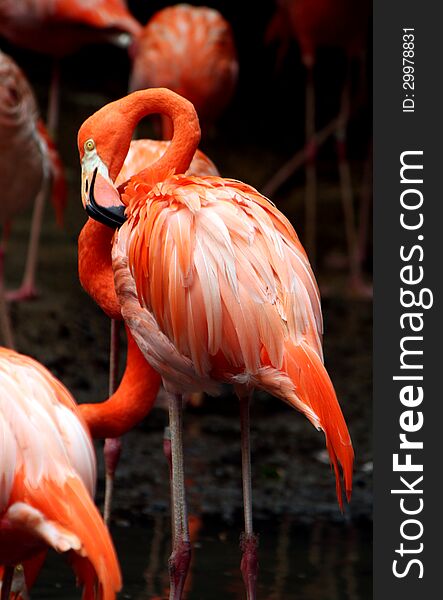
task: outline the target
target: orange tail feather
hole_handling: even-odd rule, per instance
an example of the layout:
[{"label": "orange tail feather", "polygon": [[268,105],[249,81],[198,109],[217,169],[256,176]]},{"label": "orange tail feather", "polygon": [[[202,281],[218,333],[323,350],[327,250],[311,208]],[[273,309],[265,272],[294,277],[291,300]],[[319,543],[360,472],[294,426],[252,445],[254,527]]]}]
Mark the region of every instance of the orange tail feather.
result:
[{"label": "orange tail feather", "polygon": [[335,474],[337,497],[340,508],[343,509],[340,475],[338,463],[342,466],[344,484],[348,501],[351,499],[354,453],[349,433],[330,378],[321,360],[315,351],[303,343],[297,346],[291,344],[286,355],[286,366],[285,370],[294,384],[296,394],[300,400],[310,408],[318,416],[318,426],[324,431],[326,439],[326,445]]},{"label": "orange tail feather", "polygon": [[278,371],[270,366],[270,362],[268,355],[262,356],[263,363],[269,366],[262,368],[259,378],[259,386],[276,396],[281,398],[302,412],[317,428],[321,428],[325,432],[327,450],[335,473],[337,498],[341,511],[343,507],[339,463],[341,466],[347,499],[350,500],[352,489],[352,478],[354,455],[351,439],[331,381],[325,368],[318,354],[307,344],[302,342],[299,346],[287,341],[282,368]]},{"label": "orange tail feather", "polygon": [[84,598],[95,598],[93,592],[97,584],[99,592],[97,598],[101,600],[114,600],[117,592],[121,589],[121,577],[117,557],[108,531],[100,515],[82,481],[76,475],[67,479],[62,488],[52,481],[45,481],[44,492],[31,489],[27,489],[30,504],[39,510],[50,520],[59,527],[63,528],[76,536],[82,543],[81,556],[76,557],[72,561],[80,581],[85,587]]}]

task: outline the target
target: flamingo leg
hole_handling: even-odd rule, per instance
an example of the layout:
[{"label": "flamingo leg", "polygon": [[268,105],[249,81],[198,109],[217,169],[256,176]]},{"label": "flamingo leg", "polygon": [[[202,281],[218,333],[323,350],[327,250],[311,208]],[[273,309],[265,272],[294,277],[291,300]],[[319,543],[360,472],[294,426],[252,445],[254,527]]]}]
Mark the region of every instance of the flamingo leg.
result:
[{"label": "flamingo leg", "polygon": [[[105,485],[104,519],[105,523],[108,527],[110,522],[115,473],[121,454],[121,440],[118,438],[106,438],[104,448],[104,455],[106,472]],[[110,341],[109,396],[113,394],[117,387],[118,370],[119,362],[120,340],[119,322],[113,319],[111,321]]]},{"label": "flamingo leg", "polygon": [[350,286],[351,291],[358,296],[363,296],[367,295],[366,287],[363,280],[359,250],[354,203],[350,168],[346,150],[346,141],[350,110],[350,91],[351,83],[350,62],[348,62],[347,73],[341,96],[340,116],[336,133],[337,141],[338,164],[340,180],[340,187],[344,216],[347,247],[349,262]]},{"label": "flamingo leg", "polygon": [[182,424],[183,414],[183,398],[181,394],[170,394],[169,399],[169,416],[171,439],[172,471],[173,543],[172,553],[169,559],[170,591],[170,600],[181,600],[183,590],[191,559],[191,549],[185,492],[183,450],[183,428]]},{"label": "flamingo leg", "polygon": [[252,392],[242,393],[237,392],[240,400],[241,434],[242,474],[244,511],[245,531],[241,538],[241,548],[242,552],[241,569],[244,582],[246,588],[247,600],[255,600],[256,596],[256,584],[258,572],[258,565],[257,552],[258,540],[253,531],[252,506],[251,468],[250,445],[250,420],[249,409]]},{"label": "flamingo leg", "polygon": [[10,348],[14,348],[14,338],[9,314],[9,310],[7,305],[4,287],[4,247],[0,245],[0,330],[2,333],[4,345]]},{"label": "flamingo leg", "polygon": [[[170,427],[168,426],[164,428],[163,441],[163,452],[166,459],[168,463],[169,471],[170,493],[171,498],[173,497],[172,476],[172,457],[171,438],[171,434]],[[174,534],[175,536],[174,525],[175,521],[174,510],[174,505],[175,504],[171,503],[171,524],[172,540],[173,546],[175,541]]]},{"label": "flamingo leg", "polygon": [[27,255],[24,273],[20,288],[7,292],[7,299],[10,301],[21,301],[35,298],[37,294],[35,283],[35,279],[38,257],[38,250],[46,198],[49,177],[44,174],[44,182],[35,200],[32,219]]},{"label": "flamingo leg", "polygon": [[305,60],[306,72],[305,120],[305,131],[307,150],[307,158],[305,166],[306,187],[305,188],[305,237],[306,247],[310,260],[311,266],[315,269],[316,253],[316,225],[317,203],[317,183],[315,159],[316,152],[315,125],[315,94],[313,60]]},{"label": "flamingo leg", "polygon": [[5,566],[3,576],[1,591],[0,600],[9,600],[13,578],[14,572],[14,567],[10,566]]}]

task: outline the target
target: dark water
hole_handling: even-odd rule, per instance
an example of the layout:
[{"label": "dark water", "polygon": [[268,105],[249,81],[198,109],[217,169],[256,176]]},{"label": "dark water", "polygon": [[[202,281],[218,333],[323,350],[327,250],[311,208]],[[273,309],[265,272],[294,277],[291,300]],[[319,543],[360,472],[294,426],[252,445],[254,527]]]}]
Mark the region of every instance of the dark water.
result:
[{"label": "dark water", "polygon": [[[372,530],[368,520],[352,526],[345,523],[332,523],[320,520],[308,525],[289,517],[266,521],[257,521],[256,528],[260,535],[259,555],[260,567],[257,597],[263,600],[369,600],[372,596]],[[187,600],[239,600],[245,598],[239,567],[240,555],[238,542],[241,523],[227,523],[218,519],[201,519],[192,517],[194,549],[186,596]],[[120,558],[124,580],[124,587],[119,599],[150,600],[167,597],[168,584],[167,561],[169,553],[169,521],[164,515],[145,521],[143,525],[121,526],[113,528],[113,535]],[[51,554],[34,590],[33,599],[63,598],[67,600],[80,598],[80,590],[75,588],[72,574],[61,557]]]}]

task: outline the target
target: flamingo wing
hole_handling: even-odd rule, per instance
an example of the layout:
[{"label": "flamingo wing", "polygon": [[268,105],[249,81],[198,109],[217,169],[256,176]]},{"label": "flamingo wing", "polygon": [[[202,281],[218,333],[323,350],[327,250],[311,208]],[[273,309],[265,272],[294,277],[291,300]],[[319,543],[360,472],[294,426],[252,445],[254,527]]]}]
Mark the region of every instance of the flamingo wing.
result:
[{"label": "flamingo wing", "polygon": [[[161,331],[181,354],[191,360],[198,374],[206,378],[217,365],[214,357],[222,356],[233,369],[256,373],[261,365],[260,353],[264,347],[276,369],[282,366],[284,340],[291,339],[296,343],[305,338],[321,357],[321,314],[317,287],[304,251],[289,221],[268,201],[252,188],[238,182],[214,177],[202,178],[175,176],[155,186],[118,235],[126,238],[129,265],[141,307],[151,312]],[[143,197],[143,185],[139,184],[134,194]]]}]

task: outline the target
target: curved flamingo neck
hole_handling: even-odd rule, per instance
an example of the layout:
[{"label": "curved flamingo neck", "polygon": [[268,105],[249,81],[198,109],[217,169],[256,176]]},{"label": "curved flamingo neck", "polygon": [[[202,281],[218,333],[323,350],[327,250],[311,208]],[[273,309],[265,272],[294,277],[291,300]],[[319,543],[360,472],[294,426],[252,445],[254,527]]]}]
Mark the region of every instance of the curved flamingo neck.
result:
[{"label": "curved flamingo neck", "polygon": [[94,220],[89,218],[80,233],[78,240],[78,268],[80,283],[84,289],[111,319],[122,320],[120,305],[115,290],[111,253],[114,230]]},{"label": "curved flamingo neck", "polygon": [[192,103],[172,91],[165,88],[154,88],[134,92],[122,99],[108,105],[111,111],[117,110],[124,118],[124,142],[125,154],[118,156],[109,171],[111,179],[115,180],[125,160],[131,137],[137,125],[142,118],[151,114],[160,114],[170,118],[173,126],[173,134],[170,146],[162,157],[137,174],[137,180],[145,180],[148,184],[164,180],[171,172],[184,173],[189,167],[200,140],[200,128],[197,114]]},{"label": "curved flamingo neck", "polygon": [[149,413],[155,401],[161,381],[160,377],[147,362],[133,339],[129,330],[126,326],[128,344],[126,366],[121,382],[115,393],[102,403],[80,405],[79,408],[93,438],[108,438],[118,437],[129,431]]}]

